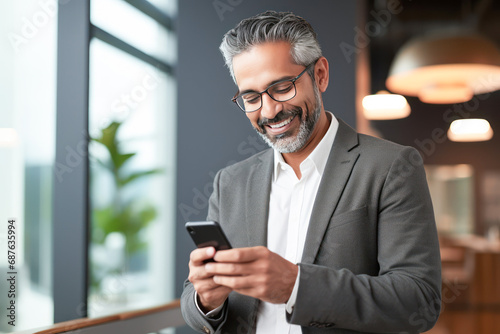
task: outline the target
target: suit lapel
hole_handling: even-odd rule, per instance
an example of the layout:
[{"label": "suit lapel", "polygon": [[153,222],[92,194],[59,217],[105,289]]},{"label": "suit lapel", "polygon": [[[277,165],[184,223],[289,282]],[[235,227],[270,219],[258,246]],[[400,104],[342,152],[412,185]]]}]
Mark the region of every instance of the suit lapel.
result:
[{"label": "suit lapel", "polygon": [[[248,181],[248,191],[245,211],[246,222],[245,222],[248,241],[247,247],[260,245],[267,246],[267,229],[271,184],[271,180],[273,172],[273,150],[270,149],[260,157],[260,161],[252,167],[247,179]],[[236,302],[235,305],[240,305],[238,321],[244,321],[249,333],[255,331],[256,320],[259,304],[258,300],[242,295],[237,295],[234,297],[240,299],[240,302]],[[234,329],[239,328],[241,323],[233,325]]]},{"label": "suit lapel", "polygon": [[307,263],[314,263],[318,251],[327,227],[341,197],[343,191],[353,168],[359,156],[358,151],[352,149],[358,145],[358,134],[346,124],[342,120],[338,119],[339,123],[339,127],[321,180],[311,216],[304,247],[302,262]]},{"label": "suit lapel", "polygon": [[269,149],[260,157],[260,162],[253,167],[248,178],[248,190],[246,212],[246,226],[249,246],[254,246],[258,245],[267,246],[267,228],[269,208],[269,204],[271,185],[271,180],[273,172],[273,150]]}]

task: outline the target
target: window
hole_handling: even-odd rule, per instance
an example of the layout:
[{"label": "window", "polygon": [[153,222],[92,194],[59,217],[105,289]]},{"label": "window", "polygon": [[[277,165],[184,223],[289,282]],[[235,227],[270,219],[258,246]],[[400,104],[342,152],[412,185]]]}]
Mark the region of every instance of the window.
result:
[{"label": "window", "polygon": [[461,235],[468,234],[473,232],[474,203],[474,195],[473,191],[474,179],[474,169],[469,165],[462,164],[458,165],[425,165],[428,184],[433,203],[436,222],[438,230],[441,234],[450,235]]},{"label": "window", "polygon": [[[176,57],[175,40],[168,16],[148,2],[127,2],[120,0],[100,0],[91,2],[92,37],[90,44],[89,97],[89,133],[92,138],[97,139],[104,136],[113,142],[111,147],[93,139],[90,145],[90,189],[91,223],[89,263],[90,269],[88,315],[93,317],[169,302],[173,297],[174,230],[175,144],[176,115],[175,110],[175,85],[171,69]],[[127,160],[122,164],[116,162],[123,158]],[[129,159],[126,154],[134,154]]]},{"label": "window", "polygon": [[[0,95],[2,103],[0,114],[0,227],[0,266],[2,273],[0,305],[2,318],[0,322],[0,331],[10,332],[52,324],[53,318],[51,242],[53,187],[53,182],[58,182],[53,171],[55,153],[56,81],[56,46],[57,10],[55,4],[33,0],[4,2],[0,6],[0,34],[5,37],[0,39]],[[12,268],[8,268],[7,255],[7,227],[9,218],[15,218],[15,263]],[[15,304],[14,317],[9,319],[5,316],[12,313],[6,310],[12,300]],[[14,283],[15,297],[9,298],[6,292],[12,288],[11,283]],[[7,272],[14,272],[14,280],[8,283],[5,276]],[[15,327],[9,324],[5,319],[14,320]]]},{"label": "window", "polygon": [[[2,273],[15,272],[15,298],[4,295],[0,298],[1,315],[0,332],[28,330],[83,316],[96,316],[165,303],[173,298],[174,228],[174,189],[176,133],[176,86],[172,71],[176,60],[176,39],[171,18],[176,16],[176,0],[101,0],[92,2],[91,23],[87,11],[90,1],[25,0],[20,2],[5,2],[0,5],[0,51],[0,96],[3,104],[0,113],[0,239],[0,266]],[[133,247],[124,242],[132,239],[118,232],[101,234],[103,229],[90,229],[96,235],[91,239],[88,274],[96,274],[89,268],[98,268],[100,290],[91,288],[87,304],[83,303],[85,274],[75,273],[66,265],[78,262],[80,267],[85,267],[84,247],[76,246],[73,241],[78,239],[84,246],[86,238],[84,224],[88,189],[90,205],[89,220],[94,223],[95,211],[106,207],[114,196],[112,174],[96,161],[108,159],[105,149],[93,140],[90,145],[91,184],[86,184],[86,117],[89,117],[88,133],[97,139],[101,130],[114,121],[122,122],[116,138],[125,153],[136,153],[123,167],[123,174],[134,175],[123,193],[123,201],[133,204],[145,226],[132,234]],[[8,221],[13,218],[16,235],[15,262],[11,270],[7,254]],[[11,300],[16,304],[15,327],[9,324],[6,317]],[[6,293],[9,282],[3,277],[0,290]],[[69,74],[61,70],[61,61],[65,68],[79,69]],[[70,78],[70,89],[59,91]],[[123,251],[127,246],[133,250],[124,258]],[[90,49],[87,53],[89,30],[91,36]],[[88,64],[90,75],[88,79],[84,69]],[[73,212],[74,207],[83,208],[81,212]],[[73,27],[82,33],[76,37]]]}]

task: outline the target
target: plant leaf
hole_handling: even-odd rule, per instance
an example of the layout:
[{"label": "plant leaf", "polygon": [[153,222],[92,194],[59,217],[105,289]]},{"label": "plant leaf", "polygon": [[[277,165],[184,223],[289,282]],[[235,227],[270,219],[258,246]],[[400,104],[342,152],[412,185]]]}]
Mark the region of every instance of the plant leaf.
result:
[{"label": "plant leaf", "polygon": [[137,179],[141,178],[145,176],[157,174],[163,172],[163,169],[154,169],[152,170],[137,172],[131,174],[125,178],[119,180],[120,185],[123,186]]},{"label": "plant leaf", "polygon": [[117,152],[113,154],[111,154],[111,158],[113,162],[114,166],[117,171],[131,158],[137,154],[135,153],[128,153],[122,154]]}]

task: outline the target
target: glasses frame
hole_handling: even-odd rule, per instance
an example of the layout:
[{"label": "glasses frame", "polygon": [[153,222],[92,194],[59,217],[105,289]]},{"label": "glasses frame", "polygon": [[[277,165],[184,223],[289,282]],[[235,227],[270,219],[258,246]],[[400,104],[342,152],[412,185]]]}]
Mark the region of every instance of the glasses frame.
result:
[{"label": "glasses frame", "polygon": [[[281,80],[268,86],[264,91],[260,92],[248,92],[241,94],[237,94],[230,100],[233,102],[239,107],[239,109],[246,113],[251,113],[256,111],[262,108],[263,104],[262,94],[266,93],[271,99],[277,102],[285,102],[290,100],[294,98],[297,93],[297,89],[295,83],[312,65],[315,65],[316,61],[315,61],[310,64],[306,66],[304,70],[294,78],[290,79]],[[270,89],[275,86],[287,81],[290,81],[294,88],[295,92],[293,96],[285,100],[278,100],[273,97],[268,91]],[[260,106],[256,109],[251,111],[247,111],[237,103],[237,98],[250,93],[260,94]]]}]

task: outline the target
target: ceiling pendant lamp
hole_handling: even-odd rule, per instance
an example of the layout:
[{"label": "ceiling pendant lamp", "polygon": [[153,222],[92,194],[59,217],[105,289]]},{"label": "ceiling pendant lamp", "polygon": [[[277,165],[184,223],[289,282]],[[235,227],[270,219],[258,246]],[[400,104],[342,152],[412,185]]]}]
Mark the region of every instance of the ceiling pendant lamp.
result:
[{"label": "ceiling pendant lamp", "polygon": [[500,51],[493,42],[475,33],[453,32],[434,33],[412,39],[399,50],[392,64],[386,83],[387,88],[394,93],[409,96],[417,96],[422,102],[437,104],[449,104],[467,102],[475,95],[494,91],[500,89]]},{"label": "ceiling pendant lamp", "polygon": [[391,94],[386,91],[380,91],[375,94],[365,96],[362,101],[364,116],[370,120],[382,120],[399,119],[404,118],[410,115],[411,111],[410,107],[406,100],[403,96],[396,94]]},{"label": "ceiling pendant lamp", "polygon": [[452,122],[449,129],[447,134],[449,139],[456,142],[466,142],[485,141],[490,140],[493,136],[493,131],[488,121],[484,119],[460,119]]}]

